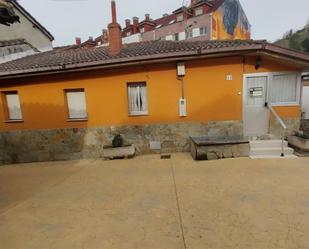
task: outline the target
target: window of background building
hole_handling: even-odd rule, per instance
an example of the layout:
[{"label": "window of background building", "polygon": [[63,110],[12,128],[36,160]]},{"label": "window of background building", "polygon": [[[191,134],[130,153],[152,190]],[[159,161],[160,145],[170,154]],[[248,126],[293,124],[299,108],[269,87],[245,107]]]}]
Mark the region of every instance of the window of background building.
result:
[{"label": "window of background building", "polygon": [[184,20],[184,18],[183,14],[181,14],[177,16],[177,22],[180,22]]},{"label": "window of background building", "polygon": [[193,31],[191,30],[186,30],[186,39],[189,39],[193,37]]},{"label": "window of background building", "polygon": [[86,104],[86,100],[85,93],[84,89],[68,89],[70,90],[65,90],[67,102],[68,109],[68,113],[69,119],[86,119],[88,118]]},{"label": "window of background building", "polygon": [[173,40],[175,41],[179,41],[179,33],[177,33],[173,35]]},{"label": "window of background building", "polygon": [[195,9],[195,16],[198,16],[203,14],[203,7],[202,7]]},{"label": "window of background building", "polygon": [[207,35],[208,31],[208,28],[206,27],[201,27],[200,30],[200,35],[202,36],[203,35]]},{"label": "window of background building", "polygon": [[129,115],[147,115],[148,113],[147,93],[146,82],[142,82],[138,83],[129,83],[127,84],[128,92],[128,103]]}]

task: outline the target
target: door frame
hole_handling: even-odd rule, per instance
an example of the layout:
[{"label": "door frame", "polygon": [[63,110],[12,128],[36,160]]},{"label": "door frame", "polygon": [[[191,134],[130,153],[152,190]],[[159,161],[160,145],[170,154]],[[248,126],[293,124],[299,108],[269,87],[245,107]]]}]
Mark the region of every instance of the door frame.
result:
[{"label": "door frame", "polygon": [[271,72],[251,73],[244,73],[243,76],[243,86],[242,113],[242,120],[244,123],[245,107],[246,99],[248,95],[246,87],[246,79],[250,77],[267,77],[266,102],[270,103],[271,84],[274,75],[297,74],[297,85],[296,102],[275,104],[272,104],[272,106],[301,106],[302,89],[303,89],[302,83],[301,72],[295,71],[282,71],[280,72]]},{"label": "door frame", "polygon": [[[247,78],[254,77],[267,77],[266,86],[266,91],[265,102],[268,102],[269,98],[270,84],[270,78],[271,73],[249,73],[243,75],[243,90],[242,109],[242,113],[243,129],[244,135],[245,133],[245,123],[244,125],[245,119],[245,109],[248,95],[247,86]],[[268,123],[270,119],[270,116],[268,113]]]}]

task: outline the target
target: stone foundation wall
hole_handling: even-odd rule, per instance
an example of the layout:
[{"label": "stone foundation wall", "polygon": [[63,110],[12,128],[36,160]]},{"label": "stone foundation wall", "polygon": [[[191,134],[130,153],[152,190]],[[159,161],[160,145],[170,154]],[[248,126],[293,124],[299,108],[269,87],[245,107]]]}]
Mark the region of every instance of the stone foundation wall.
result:
[{"label": "stone foundation wall", "polygon": [[162,143],[162,152],[179,152],[190,151],[190,136],[243,136],[243,125],[241,121],[221,121],[223,122],[193,123],[159,124],[151,125],[131,126],[133,125],[92,128],[83,128],[39,130],[0,132],[0,164],[22,163],[46,161],[67,160],[81,159],[102,158],[104,145],[110,145],[114,135],[118,133],[122,135],[126,143],[135,145],[137,150],[137,154],[144,154],[156,152],[150,149],[150,141],[157,141]]},{"label": "stone foundation wall", "polygon": [[[301,129],[300,128],[300,118],[283,118],[284,123],[286,124],[288,128],[287,127],[286,137],[293,134],[293,131]],[[277,138],[281,138],[282,131],[282,127],[276,120],[272,119],[271,118],[269,133],[273,135]]]},{"label": "stone foundation wall", "polygon": [[301,128],[300,128],[304,133],[305,136],[309,138],[309,119],[303,119],[301,122]]}]

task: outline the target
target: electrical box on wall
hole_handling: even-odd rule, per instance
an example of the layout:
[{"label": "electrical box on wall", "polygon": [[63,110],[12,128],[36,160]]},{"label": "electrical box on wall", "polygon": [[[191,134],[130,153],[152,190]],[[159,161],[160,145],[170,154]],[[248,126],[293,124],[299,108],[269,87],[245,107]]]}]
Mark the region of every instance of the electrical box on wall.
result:
[{"label": "electrical box on wall", "polygon": [[182,63],[177,63],[177,76],[180,77],[181,77],[185,76],[186,72],[185,67],[185,63],[181,62]]},{"label": "electrical box on wall", "polygon": [[179,116],[182,117],[186,117],[187,115],[187,106],[186,99],[181,98],[179,101]]}]

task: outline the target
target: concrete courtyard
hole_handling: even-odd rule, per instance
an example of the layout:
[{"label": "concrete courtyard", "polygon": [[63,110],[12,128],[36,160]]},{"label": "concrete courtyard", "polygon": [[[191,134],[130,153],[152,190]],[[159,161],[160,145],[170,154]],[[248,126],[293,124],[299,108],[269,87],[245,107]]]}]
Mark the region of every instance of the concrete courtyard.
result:
[{"label": "concrete courtyard", "polygon": [[174,249],[252,249],[302,249],[309,248],[309,158],[278,160],[261,160],[237,159],[207,162],[194,162],[188,154],[173,154],[171,160],[161,160],[155,155],[139,157],[131,160],[105,161],[78,161],[30,164],[0,167],[0,249],[6,249]]}]

